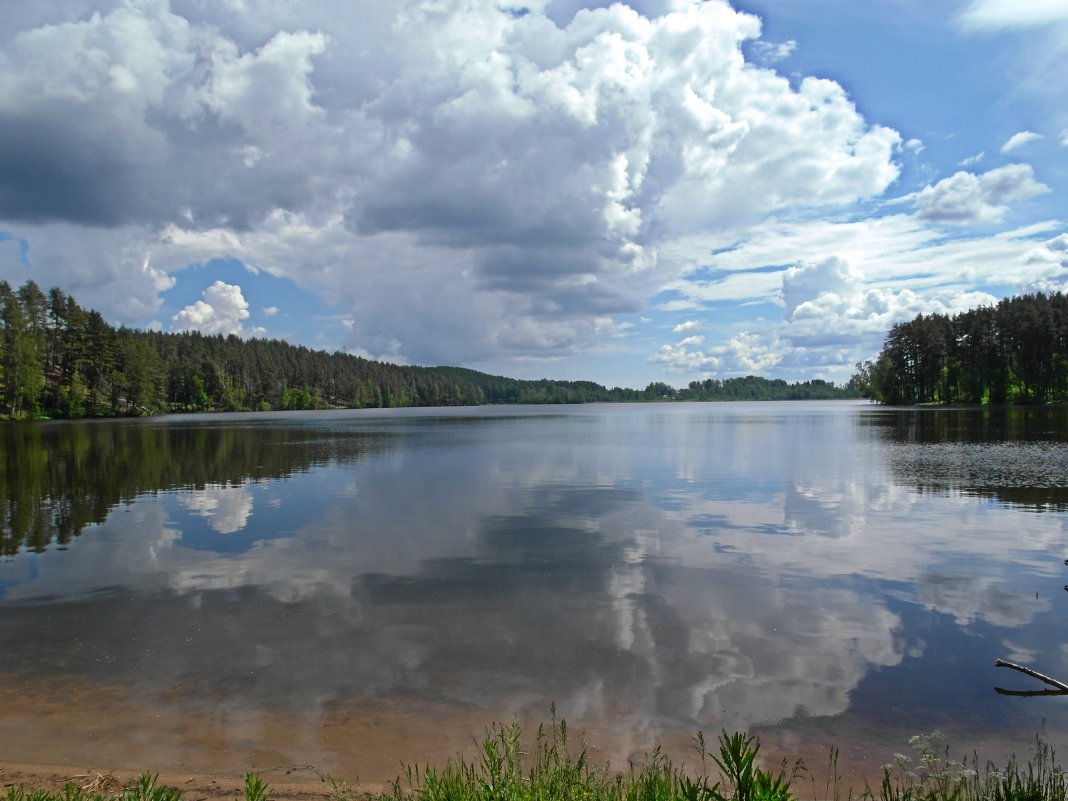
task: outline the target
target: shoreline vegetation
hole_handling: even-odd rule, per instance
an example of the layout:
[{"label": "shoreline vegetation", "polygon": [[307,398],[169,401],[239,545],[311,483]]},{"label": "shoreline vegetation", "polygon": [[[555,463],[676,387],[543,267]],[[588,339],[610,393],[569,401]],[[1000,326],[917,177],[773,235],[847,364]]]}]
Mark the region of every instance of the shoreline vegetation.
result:
[{"label": "shoreline vegetation", "polygon": [[[657,748],[624,771],[591,762],[585,741],[575,745],[569,737],[567,723],[553,714],[548,725],[539,725],[533,737],[524,736],[518,722],[491,725],[478,745],[476,757],[451,759],[442,767],[406,765],[401,776],[383,786],[366,786],[317,773],[320,785],[285,785],[281,798],[345,801],[625,801],[853,801],[1063,801],[1068,795],[1067,777],[1041,732],[1036,736],[1030,757],[1022,765],[1014,756],[1001,768],[975,754],[958,761],[953,759],[939,732],[912,737],[909,744],[914,755],[894,754],[875,781],[865,778],[861,787],[845,785],[837,767],[837,748],[828,753],[825,780],[814,779],[801,760],[781,763],[773,769],[763,768],[758,737],[723,732],[713,745],[699,732],[694,739],[695,766],[676,765]],[[160,781],[158,774],[142,773],[123,786],[114,774],[83,775],[60,786],[6,781],[0,771],[2,801],[184,801],[190,789],[198,801],[237,797],[249,801],[270,801],[274,791],[259,773],[247,772],[240,788],[213,781],[183,790]]]},{"label": "shoreline vegetation", "polygon": [[388,408],[505,404],[576,404],[592,402],[778,400],[860,398],[860,392],[851,384],[842,387],[820,379],[793,383],[754,376],[692,382],[682,390],[657,381],[640,390],[617,387],[611,389],[591,381],[521,380],[487,374],[466,368],[399,366],[340,352],[315,351],[279,340],[114,328],[96,311],[83,309],[74,298],[56,287],[45,293],[31,280],[16,290],[0,280],[0,418],[18,419],[144,416],[170,412]]},{"label": "shoreline vegetation", "polygon": [[1061,404],[1068,403],[1068,296],[1060,292],[1027,294],[1003,299],[994,306],[979,307],[950,316],[943,314],[920,315],[909,321],[895,324],[887,335],[877,358],[857,365],[851,385],[869,400],[890,405],[983,406]]}]

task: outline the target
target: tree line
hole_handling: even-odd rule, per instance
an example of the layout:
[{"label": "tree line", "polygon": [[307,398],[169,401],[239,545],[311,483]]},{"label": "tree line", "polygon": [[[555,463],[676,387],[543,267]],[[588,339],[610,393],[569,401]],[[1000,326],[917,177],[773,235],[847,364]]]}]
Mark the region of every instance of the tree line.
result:
[{"label": "tree line", "polygon": [[1068,401],[1068,297],[1061,292],[1028,294],[1007,298],[992,306],[983,306],[950,316],[942,314],[921,315],[892,327],[877,358],[858,365],[851,384],[869,399],[888,404],[998,404],[1013,403],[1036,404]]},{"label": "tree line", "polygon": [[[685,389],[667,392],[668,396],[677,400],[700,401],[795,400],[817,400],[859,398],[860,394],[851,386],[840,387],[828,381],[820,379],[789,383],[781,379],[770,379],[752,375],[725,379],[707,379],[703,381],[692,381]],[[661,384],[661,388],[672,389]]]},{"label": "tree line", "polygon": [[464,368],[399,366],[337,352],[313,350],[279,340],[203,334],[197,332],[165,333],[110,326],[98,311],[84,309],[74,297],[55,287],[46,294],[31,280],[16,289],[0,280],[0,415],[7,418],[138,416],[174,411],[225,411],[466,405],[611,402],[661,400],[735,400],[856,397],[856,392],[820,380],[794,384],[752,376],[692,383],[681,391],[657,381],[642,389],[612,388],[588,381],[521,380],[491,375]]}]

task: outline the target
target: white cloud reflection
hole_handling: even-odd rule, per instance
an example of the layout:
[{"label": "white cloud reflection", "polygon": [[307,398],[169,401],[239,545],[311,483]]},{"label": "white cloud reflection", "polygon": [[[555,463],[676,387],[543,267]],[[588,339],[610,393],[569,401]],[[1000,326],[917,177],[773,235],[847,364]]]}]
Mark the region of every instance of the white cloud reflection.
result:
[{"label": "white cloud reflection", "polygon": [[177,496],[180,503],[195,514],[206,519],[213,530],[221,534],[231,534],[242,530],[246,525],[253,510],[253,500],[247,485],[222,485],[208,485],[204,489],[182,492]]},{"label": "white cloud reflection", "polygon": [[[229,649],[210,666],[222,678],[255,668],[257,680],[237,694],[243,704],[284,689],[300,703],[327,705],[349,694],[434,693],[453,702],[514,709],[545,708],[551,700],[581,710],[584,721],[626,720],[638,740],[693,726],[743,728],[791,719],[845,714],[873,669],[891,669],[924,653],[926,633],[910,631],[898,610],[907,605],[949,618],[943,625],[969,631],[981,622],[999,629],[1017,654],[1037,646],[1015,632],[1050,606],[1018,588],[1020,575],[1055,577],[1061,565],[1049,555],[1068,551],[1065,519],[913,485],[893,440],[855,415],[813,405],[760,407],[706,405],[594,414],[574,410],[561,430],[544,429],[535,418],[507,422],[508,435],[491,443],[460,433],[449,449],[397,448],[387,456],[296,475],[272,489],[289,509],[299,499],[310,510],[299,531],[283,538],[256,538],[238,554],[188,548],[162,511],[166,498],[143,498],[77,542],[76,559],[38,558],[38,577],[21,576],[6,592],[12,603],[56,594],[88,597],[98,587],[166,587],[172,601],[154,608],[156,647],[168,648],[169,615],[193,615],[204,630],[230,631],[236,617],[251,647]],[[252,525],[249,487],[220,485],[178,498],[222,534]],[[191,682],[207,667],[195,655],[178,658],[174,670]],[[590,437],[615,439],[617,447],[589,449]],[[419,491],[396,495],[402,478]]]}]

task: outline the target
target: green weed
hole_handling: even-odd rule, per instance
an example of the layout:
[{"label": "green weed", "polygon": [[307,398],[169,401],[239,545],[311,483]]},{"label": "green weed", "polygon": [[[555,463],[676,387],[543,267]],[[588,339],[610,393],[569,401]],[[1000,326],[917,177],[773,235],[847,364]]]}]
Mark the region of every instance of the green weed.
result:
[{"label": "green weed", "polygon": [[257,775],[251,772],[246,772],[244,776],[244,791],[245,801],[269,801],[270,795],[270,791],[266,783]]},{"label": "green weed", "polygon": [[[181,801],[182,797],[181,793],[177,788],[158,784],[158,774],[152,774],[145,772],[140,775],[119,794],[119,801]],[[80,801],[77,799],[67,798],[63,801]]]},{"label": "green weed", "polygon": [[344,780],[338,779],[329,775],[324,775],[320,778],[329,787],[327,792],[329,801],[356,801],[361,795],[355,786]]},{"label": "green weed", "polygon": [[9,786],[4,801],[181,801],[182,797],[181,792],[175,788],[158,784],[156,774],[143,773],[117,793],[88,790],[68,781],[59,793],[52,793],[42,790],[27,790],[20,786]]},{"label": "green weed", "polygon": [[719,757],[709,753],[731,787],[727,795],[714,790],[713,797],[718,801],[793,801],[789,785],[804,769],[800,759],[789,772],[785,763],[775,775],[756,766],[760,745],[755,737],[736,733],[728,735],[724,730],[719,739]]},{"label": "green weed", "polygon": [[[549,723],[538,727],[532,740],[525,740],[518,722],[492,725],[481,740],[475,758],[455,757],[439,768],[410,766],[381,793],[362,792],[344,781],[324,776],[329,801],[798,801],[793,784],[804,771],[802,762],[782,763],[776,772],[760,767],[760,741],[754,736],[723,731],[711,749],[700,731],[693,742],[701,766],[695,772],[674,764],[657,748],[626,772],[613,772],[608,764],[592,764],[585,741],[574,742],[567,726],[552,709]],[[911,738],[912,756],[897,753],[875,788],[866,783],[859,793],[844,787],[837,768],[838,750],[830,751],[826,786],[818,793],[813,782],[813,799],[820,801],[971,801],[1068,801],[1068,781],[1043,733],[1037,734],[1033,753],[1023,766],[1013,757],[1002,770],[974,755],[961,761],[952,759],[940,733]],[[81,787],[68,783],[59,794],[13,786],[3,789],[0,801],[183,801],[180,790],[159,783],[156,775],[144,773],[121,790],[113,791],[96,783]],[[243,801],[270,801],[271,789],[257,774],[245,773]]]},{"label": "green weed", "polygon": [[1063,771],[1056,763],[1055,753],[1042,732],[1036,734],[1034,755],[1022,768],[1014,756],[1000,771],[991,761],[981,763],[977,754],[959,761],[950,758],[948,747],[943,747],[944,737],[940,732],[912,737],[909,744],[917,755],[915,759],[903,754],[895,754],[894,763],[884,766],[883,777],[877,792],[866,786],[863,797],[872,801],[1068,801],[1068,782]]}]

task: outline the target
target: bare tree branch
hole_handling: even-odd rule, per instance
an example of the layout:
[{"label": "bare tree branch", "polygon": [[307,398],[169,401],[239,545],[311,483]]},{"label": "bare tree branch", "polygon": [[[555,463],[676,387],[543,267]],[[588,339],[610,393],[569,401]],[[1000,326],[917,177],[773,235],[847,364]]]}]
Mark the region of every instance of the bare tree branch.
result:
[{"label": "bare tree branch", "polygon": [[[1068,694],[1068,685],[1027,667],[1001,659],[997,659],[994,666],[1001,667],[1007,667],[1026,674],[1056,688],[1058,692],[1044,691],[1039,691],[1033,694]],[[1017,694],[1011,691],[1003,694]]]},{"label": "bare tree branch", "polygon": [[1012,690],[999,687],[994,687],[995,692],[1001,695],[1007,696],[1020,697],[1058,696],[1068,695],[1064,690],[1054,689],[1026,691],[1020,690]]}]

